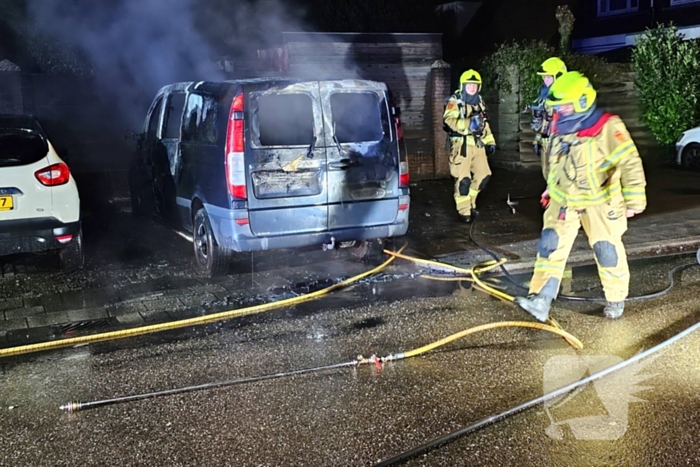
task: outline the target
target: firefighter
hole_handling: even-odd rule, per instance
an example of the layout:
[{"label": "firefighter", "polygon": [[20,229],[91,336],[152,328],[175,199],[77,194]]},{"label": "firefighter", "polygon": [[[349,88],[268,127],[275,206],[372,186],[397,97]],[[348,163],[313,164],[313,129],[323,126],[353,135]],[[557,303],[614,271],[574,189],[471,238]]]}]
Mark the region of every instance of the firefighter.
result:
[{"label": "firefighter", "polygon": [[536,155],[540,156],[543,174],[546,179],[548,169],[546,157],[549,138],[549,133],[552,117],[551,109],[546,108],[546,98],[552,84],[561,76],[568,71],[564,62],[559,57],[552,57],[542,62],[540,70],[536,73],[541,76],[543,81],[538,98],[529,106],[532,114],[531,128],[535,131],[535,139],[533,143],[533,150]]},{"label": "firefighter", "polygon": [[624,123],[618,116],[605,112],[596,106],[596,92],[586,77],[577,72],[568,72],[559,78],[550,89],[546,103],[556,113],[551,133],[547,187],[542,197],[548,201],[544,214],[543,228],[538,246],[534,273],[531,280],[528,297],[516,297],[516,303],[540,321],[547,321],[552,300],[557,296],[567,259],[581,225],[593,250],[606,301],[603,313],[606,318],[616,319],[622,315],[629,285],[629,270],[622,236],[627,228],[627,219],[644,211],[646,207],[645,177],[641,159]]},{"label": "firefighter", "polygon": [[487,158],[495,152],[496,144],[486,116],[486,107],[480,95],[482,80],[480,74],[474,70],[467,70],[460,76],[460,87],[449,99],[443,117],[450,141],[450,153],[449,160],[450,172],[455,181],[454,196],[457,210],[462,221],[469,223],[478,213],[476,209],[476,200],[479,193],[484,189],[490,178],[491,172]]}]

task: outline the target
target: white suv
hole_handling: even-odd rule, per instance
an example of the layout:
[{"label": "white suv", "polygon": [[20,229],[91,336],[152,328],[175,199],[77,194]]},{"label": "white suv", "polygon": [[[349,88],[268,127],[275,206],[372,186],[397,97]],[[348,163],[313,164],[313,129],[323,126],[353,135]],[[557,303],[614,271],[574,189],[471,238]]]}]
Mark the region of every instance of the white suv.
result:
[{"label": "white suv", "polygon": [[76,184],[65,162],[58,156],[41,125],[35,117],[0,115],[0,255],[58,250],[63,268],[67,270],[81,269],[84,263],[80,211],[80,200]]}]

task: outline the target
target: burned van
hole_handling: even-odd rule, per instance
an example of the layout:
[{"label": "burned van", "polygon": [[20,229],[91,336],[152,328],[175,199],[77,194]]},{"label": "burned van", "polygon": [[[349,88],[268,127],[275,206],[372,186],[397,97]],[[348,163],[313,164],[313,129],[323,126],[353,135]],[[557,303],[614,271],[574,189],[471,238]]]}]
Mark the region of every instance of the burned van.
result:
[{"label": "burned van", "polygon": [[398,109],[393,106],[390,92],[384,83],[362,80],[314,81],[299,82],[276,79],[254,79],[236,81],[179,83],[164,87],[157,94],[148,112],[138,144],[136,163],[130,172],[133,211],[137,215],[156,216],[193,242],[197,263],[211,275],[225,272],[234,253],[240,252],[320,246],[329,247],[357,245],[361,242],[401,236],[407,232],[409,212],[409,176]]}]

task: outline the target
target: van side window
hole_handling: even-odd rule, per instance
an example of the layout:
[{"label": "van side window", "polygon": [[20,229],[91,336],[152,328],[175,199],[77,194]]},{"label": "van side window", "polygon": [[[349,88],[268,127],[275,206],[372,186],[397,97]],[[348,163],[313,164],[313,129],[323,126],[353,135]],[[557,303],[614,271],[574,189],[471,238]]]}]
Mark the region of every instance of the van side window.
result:
[{"label": "van side window", "polygon": [[331,111],[336,137],[340,143],[348,143],[378,141],[383,139],[383,132],[379,98],[375,93],[365,92],[361,93],[333,93],[330,97]]},{"label": "van side window", "polygon": [[182,118],[185,100],[185,93],[177,93],[171,95],[168,100],[168,105],[166,115],[166,124],[162,134],[162,139],[178,139],[180,135],[180,125]]},{"label": "van side window", "polygon": [[154,108],[152,113],[150,117],[147,135],[147,139],[155,139],[157,136],[157,131],[159,123],[162,106],[163,99],[161,97],[158,101]]},{"label": "van side window", "polygon": [[187,105],[185,111],[183,128],[182,141],[195,142],[210,144],[216,144],[218,135],[217,130],[218,106],[216,101],[210,96],[198,94],[189,94],[187,100]]},{"label": "van side window", "polygon": [[314,136],[314,120],[312,99],[309,95],[300,93],[294,94],[269,94],[261,95],[258,100],[258,119],[260,142],[261,146],[307,146],[311,144]]}]

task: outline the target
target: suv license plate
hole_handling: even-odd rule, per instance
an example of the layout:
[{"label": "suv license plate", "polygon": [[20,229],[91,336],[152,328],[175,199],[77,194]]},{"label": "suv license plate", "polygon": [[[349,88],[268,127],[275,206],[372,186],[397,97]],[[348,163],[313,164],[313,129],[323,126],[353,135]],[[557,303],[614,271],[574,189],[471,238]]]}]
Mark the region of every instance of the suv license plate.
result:
[{"label": "suv license plate", "polygon": [[9,210],[14,209],[13,198],[12,196],[0,196],[0,211]]}]

